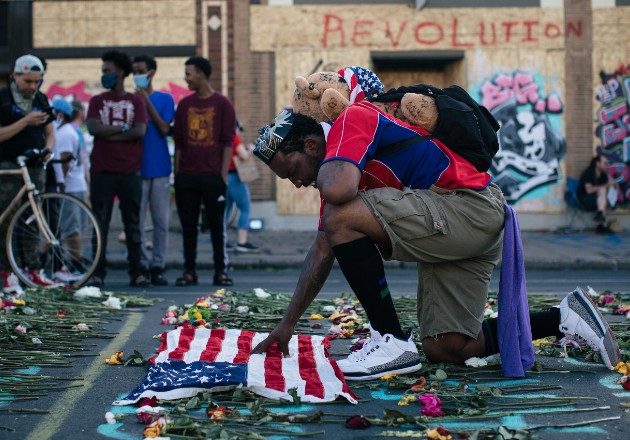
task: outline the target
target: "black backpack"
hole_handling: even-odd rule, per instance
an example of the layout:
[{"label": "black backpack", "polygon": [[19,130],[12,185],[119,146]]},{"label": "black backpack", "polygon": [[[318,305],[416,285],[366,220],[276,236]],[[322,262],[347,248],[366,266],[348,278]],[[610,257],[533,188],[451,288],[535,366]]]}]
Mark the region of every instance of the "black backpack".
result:
[{"label": "black backpack", "polygon": [[499,149],[499,144],[497,132],[500,127],[498,122],[486,107],[478,104],[461,86],[453,85],[443,89],[424,84],[420,84],[413,86],[404,86],[397,88],[393,88],[382,94],[367,100],[374,102],[399,102],[406,93],[416,93],[434,97],[438,113],[438,118],[435,130],[432,134],[425,136],[417,136],[379,149],[375,157],[399,151],[426,139],[436,138],[442,142],[450,149],[469,162],[480,172],[485,172],[491,167],[493,158]]}]

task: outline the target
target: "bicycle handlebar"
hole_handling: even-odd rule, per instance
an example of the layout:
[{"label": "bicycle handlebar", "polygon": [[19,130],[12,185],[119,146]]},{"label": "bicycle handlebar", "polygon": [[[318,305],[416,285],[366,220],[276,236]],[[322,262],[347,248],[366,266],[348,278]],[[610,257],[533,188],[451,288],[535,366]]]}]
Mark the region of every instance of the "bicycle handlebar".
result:
[{"label": "bicycle handlebar", "polygon": [[[53,152],[48,148],[42,149],[29,149],[25,151],[23,155],[18,156],[17,161],[18,165],[21,167],[25,166],[27,161],[32,159],[41,160]],[[57,163],[64,164],[76,159],[72,154],[64,159],[52,159],[46,162],[46,164],[52,164]]]}]

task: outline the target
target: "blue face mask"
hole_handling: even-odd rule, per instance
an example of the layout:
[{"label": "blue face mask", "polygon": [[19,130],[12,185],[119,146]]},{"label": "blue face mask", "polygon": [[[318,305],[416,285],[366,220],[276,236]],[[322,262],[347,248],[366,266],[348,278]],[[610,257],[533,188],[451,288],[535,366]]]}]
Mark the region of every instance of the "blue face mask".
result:
[{"label": "blue face mask", "polygon": [[139,75],[133,75],[133,81],[136,86],[140,88],[145,89],[147,88],[150,82],[149,77],[149,73],[145,74]]},{"label": "blue face mask", "polygon": [[110,72],[112,73],[105,74],[101,76],[101,82],[102,86],[106,89],[111,89],[115,87],[117,83],[117,77],[115,72]]}]

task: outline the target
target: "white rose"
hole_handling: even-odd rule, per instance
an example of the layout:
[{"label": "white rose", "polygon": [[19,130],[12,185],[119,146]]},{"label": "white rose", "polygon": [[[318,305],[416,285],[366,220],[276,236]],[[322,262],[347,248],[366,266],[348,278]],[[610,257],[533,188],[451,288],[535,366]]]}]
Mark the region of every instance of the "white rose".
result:
[{"label": "white rose", "polygon": [[110,308],[119,310],[123,308],[122,307],[120,299],[116,297],[112,296],[109,296],[107,300],[102,302],[103,305]]},{"label": "white rose", "polygon": [[89,297],[93,297],[98,298],[102,296],[102,294],[99,288],[91,286],[86,286],[76,291],[73,296],[78,299],[83,298]]},{"label": "white rose", "polygon": [[254,292],[256,297],[261,298],[267,298],[271,296],[271,295],[260,288],[254,288]]}]

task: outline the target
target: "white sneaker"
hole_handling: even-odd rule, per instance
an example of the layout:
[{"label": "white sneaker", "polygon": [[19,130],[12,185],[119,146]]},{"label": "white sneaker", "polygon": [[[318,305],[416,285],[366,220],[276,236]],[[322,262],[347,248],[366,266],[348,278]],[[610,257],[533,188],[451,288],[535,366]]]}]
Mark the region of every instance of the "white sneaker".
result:
[{"label": "white sneaker", "polygon": [[47,288],[59,287],[62,285],[49,279],[45,274],[43,269],[38,270],[34,269],[25,270],[25,274],[28,279],[36,285]]},{"label": "white sneaker", "polygon": [[621,359],[620,351],[615,336],[606,321],[588,295],[578,286],[574,291],[568,294],[562,301],[560,305],[560,329],[565,335],[561,342],[564,346],[571,341],[584,342],[600,353],[603,361],[609,369],[613,369]]},{"label": "white sneaker", "polygon": [[53,274],[53,279],[62,283],[66,283],[66,284],[74,282],[82,278],[83,275],[77,272],[75,273],[69,271],[66,267],[61,267],[63,268]]},{"label": "white sneaker", "polygon": [[2,290],[7,293],[22,294],[25,293],[19,283],[19,281],[17,277],[14,273],[10,272],[0,271],[0,280],[3,286]]},{"label": "white sneaker", "polygon": [[391,334],[382,335],[370,327],[372,337],[365,343],[361,349],[351,353],[347,358],[336,362],[347,380],[354,380],[358,381],[376,379],[387,373],[396,374],[404,374],[417,371],[422,367],[416,345],[410,337],[406,340],[397,339]]}]

